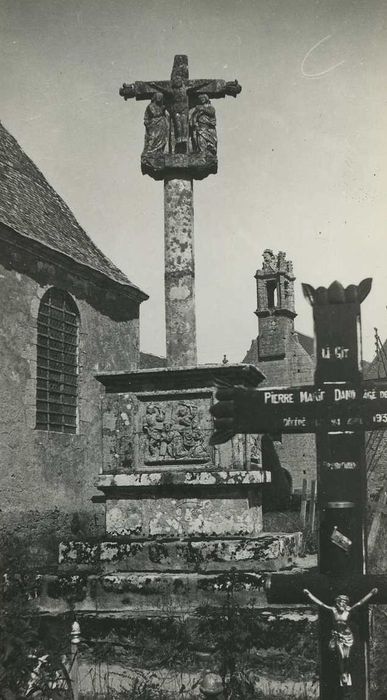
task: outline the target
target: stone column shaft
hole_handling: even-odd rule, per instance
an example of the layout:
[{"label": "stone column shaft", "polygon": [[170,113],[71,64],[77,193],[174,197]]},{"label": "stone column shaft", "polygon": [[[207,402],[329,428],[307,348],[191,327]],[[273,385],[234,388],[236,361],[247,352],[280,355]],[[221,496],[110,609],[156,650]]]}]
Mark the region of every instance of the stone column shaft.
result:
[{"label": "stone column shaft", "polygon": [[166,179],[164,183],[165,249],[165,300],[166,322],[166,354],[168,367],[178,367],[197,365],[196,338],[194,249],[193,182],[189,179]]}]

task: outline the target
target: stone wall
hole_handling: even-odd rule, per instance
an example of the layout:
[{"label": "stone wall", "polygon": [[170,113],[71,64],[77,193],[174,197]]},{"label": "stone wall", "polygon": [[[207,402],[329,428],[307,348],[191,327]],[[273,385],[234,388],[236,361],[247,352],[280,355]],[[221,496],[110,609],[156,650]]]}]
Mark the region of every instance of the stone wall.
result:
[{"label": "stone wall", "polygon": [[[288,337],[286,348],[286,354],[284,360],[264,363],[260,363],[260,367],[266,375],[266,385],[289,386],[298,386],[304,384],[312,384],[314,380],[314,362],[299,342],[297,333],[293,331]],[[310,485],[311,480],[316,479],[316,462],[315,439],[314,435],[307,434],[303,435],[282,435],[282,441],[276,443],[277,453],[281,461],[281,465],[291,473],[293,490],[298,491],[302,488],[302,481],[305,477]]]},{"label": "stone wall", "polygon": [[[37,564],[54,562],[57,557],[57,543],[62,537],[102,534],[104,530],[104,509],[102,504],[91,500],[97,493],[93,483],[102,466],[102,445],[100,399],[103,389],[94,376],[99,371],[136,369],[139,357],[139,308],[131,293],[84,268],[78,267],[47,249],[26,249],[0,237],[0,292],[2,300],[0,311],[0,350],[2,361],[0,377],[0,456],[1,526],[33,542]],[[72,296],[78,308],[80,320],[79,333],[79,422],[77,435],[35,430],[37,316],[41,297],[52,285],[67,290]],[[9,238],[9,230],[0,232]]]},{"label": "stone wall", "polygon": [[[270,386],[296,386],[314,383],[314,360],[302,346],[299,341],[297,332],[293,330],[287,336],[285,347],[285,356],[281,359],[274,359],[263,361],[258,361],[258,352],[257,341],[253,342],[243,361],[259,367],[264,374],[266,378],[259,387]],[[281,462],[282,467],[288,470],[292,478],[292,487],[295,492],[301,491],[302,481],[305,477],[309,482],[316,477],[316,466],[315,439],[314,435],[306,434],[304,435],[283,435],[280,441],[275,442],[276,450]]]}]

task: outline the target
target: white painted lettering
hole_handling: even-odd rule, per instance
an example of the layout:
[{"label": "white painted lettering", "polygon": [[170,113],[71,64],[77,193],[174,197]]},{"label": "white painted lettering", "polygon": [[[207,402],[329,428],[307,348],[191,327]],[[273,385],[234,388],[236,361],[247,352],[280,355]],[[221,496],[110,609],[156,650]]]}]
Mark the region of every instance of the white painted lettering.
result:
[{"label": "white painted lettering", "polygon": [[373,400],[377,398],[375,390],[364,390],[363,397],[363,399]]},{"label": "white painted lettering", "polygon": [[343,390],[338,388],[334,388],[334,399],[336,402],[339,401],[346,401],[355,400],[356,398],[356,390],[350,389],[345,389]]},{"label": "white painted lettering", "polygon": [[315,402],[319,402],[324,400],[325,392],[326,391],[320,390],[319,391],[313,392],[304,391],[300,391],[300,403]]},{"label": "white painted lettering", "polygon": [[283,426],[286,427],[306,427],[306,419],[305,417],[301,418],[298,418],[288,417],[283,419]]},{"label": "white painted lettering", "polygon": [[355,462],[348,462],[342,461],[344,462],[323,462],[323,466],[329,470],[333,471],[340,470],[353,470],[357,468],[357,463]]},{"label": "white painted lettering", "polygon": [[349,354],[349,348],[344,348],[340,346],[336,346],[334,350],[335,358],[340,360],[345,359],[347,359]]},{"label": "white painted lettering", "polygon": [[383,414],[378,413],[373,416],[373,422],[376,423],[387,423],[387,413],[383,413]]},{"label": "white painted lettering", "polygon": [[294,398],[293,393],[283,393],[269,392],[269,391],[264,393],[264,398],[265,404],[285,404],[294,403]]}]

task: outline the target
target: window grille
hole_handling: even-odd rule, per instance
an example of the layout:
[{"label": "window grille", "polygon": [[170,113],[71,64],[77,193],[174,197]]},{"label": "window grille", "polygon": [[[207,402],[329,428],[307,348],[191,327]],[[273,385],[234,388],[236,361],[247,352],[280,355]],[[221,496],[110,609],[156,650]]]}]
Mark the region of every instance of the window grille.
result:
[{"label": "window grille", "polygon": [[47,291],[41,301],[38,315],[37,342],[37,389],[36,412],[36,429],[69,433],[76,433],[77,425],[78,343],[78,337],[79,315],[75,304],[67,293],[57,289],[53,288]]}]

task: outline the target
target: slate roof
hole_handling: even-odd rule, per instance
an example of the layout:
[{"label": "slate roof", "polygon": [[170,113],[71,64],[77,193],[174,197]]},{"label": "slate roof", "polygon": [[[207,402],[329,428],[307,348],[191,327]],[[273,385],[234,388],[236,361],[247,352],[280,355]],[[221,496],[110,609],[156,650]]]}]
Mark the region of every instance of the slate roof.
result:
[{"label": "slate roof", "polygon": [[301,345],[312,358],[314,355],[314,338],[310,336],[308,336],[298,331],[296,331],[297,335],[298,335],[298,339]]},{"label": "slate roof", "polygon": [[31,240],[42,244],[69,257],[76,262],[100,273],[117,283],[131,288],[142,300],[149,297],[137,287],[99,250],[79,224],[66,204],[50,185],[37,167],[24,152],[16,140],[0,122],[0,221],[8,227]]}]

